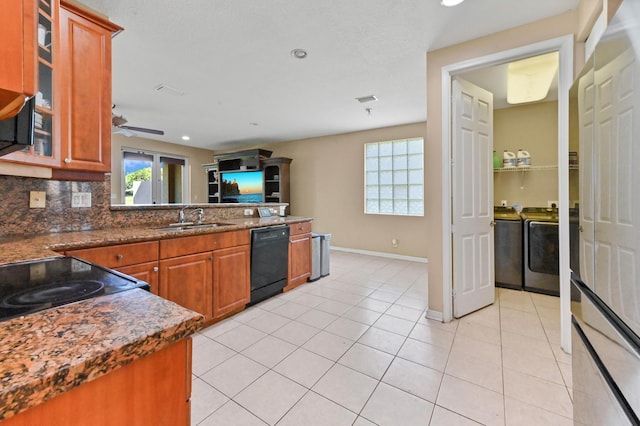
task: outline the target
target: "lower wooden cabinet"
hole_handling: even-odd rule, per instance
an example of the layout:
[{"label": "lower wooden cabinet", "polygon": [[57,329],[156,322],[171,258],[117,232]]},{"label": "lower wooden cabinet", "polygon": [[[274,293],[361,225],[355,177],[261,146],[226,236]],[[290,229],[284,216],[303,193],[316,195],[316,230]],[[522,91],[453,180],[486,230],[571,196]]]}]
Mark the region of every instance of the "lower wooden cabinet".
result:
[{"label": "lower wooden cabinet", "polygon": [[55,426],[64,424],[66,426],[106,426],[110,425],[169,426],[186,426],[190,425],[191,369],[191,359],[192,353],[191,338],[187,338],[134,362],[53,398],[41,404],[2,421],[2,426]]},{"label": "lower wooden cabinet", "polygon": [[248,230],[160,240],[160,296],[204,315],[206,321],[211,321],[242,310],[249,301],[250,293],[250,238]]},{"label": "lower wooden cabinet", "polygon": [[213,252],[206,252],[197,254],[177,257],[160,260],[160,288],[159,295],[184,307],[204,315],[206,321],[212,319],[212,268]]},{"label": "lower wooden cabinet", "polygon": [[246,304],[250,302],[250,245],[217,250],[213,252],[213,318],[217,319],[234,312],[242,310]]},{"label": "lower wooden cabinet", "polygon": [[118,271],[143,281],[149,284],[151,288],[151,292],[154,294],[159,295],[159,262],[155,261],[117,268]]},{"label": "lower wooden cabinet", "polygon": [[65,255],[77,257],[104,267],[110,268],[146,282],[150,285],[152,293],[159,294],[158,289],[158,261],[159,241],[148,241],[150,242],[133,243],[85,249],[71,250],[65,252]]},{"label": "lower wooden cabinet", "polygon": [[290,290],[306,282],[311,275],[311,252],[312,248],[311,241],[311,222],[298,223],[290,226],[289,262],[288,279],[287,285],[285,291]]}]

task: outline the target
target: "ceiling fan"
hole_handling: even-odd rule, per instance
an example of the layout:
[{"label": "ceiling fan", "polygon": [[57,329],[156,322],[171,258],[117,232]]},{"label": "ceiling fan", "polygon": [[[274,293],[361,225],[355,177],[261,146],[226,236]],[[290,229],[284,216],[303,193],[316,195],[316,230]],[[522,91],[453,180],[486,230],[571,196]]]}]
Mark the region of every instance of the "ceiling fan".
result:
[{"label": "ceiling fan", "polygon": [[[136,136],[136,132],[141,132],[153,134],[158,135],[164,135],[164,131],[160,130],[124,125],[129,121],[122,115],[117,115],[112,112],[112,125],[114,129],[112,133],[119,133],[125,136],[129,137]],[[112,106],[115,107],[115,105]]]}]

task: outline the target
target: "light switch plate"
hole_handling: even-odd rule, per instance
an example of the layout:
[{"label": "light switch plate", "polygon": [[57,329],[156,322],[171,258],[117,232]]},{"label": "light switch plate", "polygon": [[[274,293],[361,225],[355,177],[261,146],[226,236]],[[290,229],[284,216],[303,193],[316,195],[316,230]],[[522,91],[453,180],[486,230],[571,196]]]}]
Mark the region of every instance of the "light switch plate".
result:
[{"label": "light switch plate", "polygon": [[46,192],[44,191],[30,191],[29,207],[32,208],[45,208],[46,204]]}]

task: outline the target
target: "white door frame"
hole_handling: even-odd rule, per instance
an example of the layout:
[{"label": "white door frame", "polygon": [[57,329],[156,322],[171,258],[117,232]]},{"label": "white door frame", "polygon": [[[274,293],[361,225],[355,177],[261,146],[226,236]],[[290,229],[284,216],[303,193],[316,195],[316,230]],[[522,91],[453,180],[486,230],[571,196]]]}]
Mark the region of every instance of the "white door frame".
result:
[{"label": "white door frame", "polygon": [[561,346],[567,352],[571,352],[570,315],[569,230],[568,201],[568,95],[573,79],[573,35],[568,35],[448,65],[441,69],[442,87],[442,121],[441,125],[442,135],[442,174],[443,190],[442,195],[443,287],[443,321],[447,322],[452,320],[452,268],[453,264],[451,234],[452,195],[451,168],[451,108],[452,92],[451,88],[452,76],[474,69],[490,66],[554,51],[559,51],[558,102],[558,156],[559,198],[560,286]]}]

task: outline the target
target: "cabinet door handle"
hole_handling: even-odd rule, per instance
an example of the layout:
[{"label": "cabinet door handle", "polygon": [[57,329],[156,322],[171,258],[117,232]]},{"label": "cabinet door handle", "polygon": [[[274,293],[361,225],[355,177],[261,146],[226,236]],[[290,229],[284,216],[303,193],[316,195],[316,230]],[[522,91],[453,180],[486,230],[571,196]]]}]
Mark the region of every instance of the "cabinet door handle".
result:
[{"label": "cabinet door handle", "polygon": [[492,220],[490,223],[490,227],[494,227],[496,224],[496,222]]},{"label": "cabinet door handle", "polygon": [[208,260],[211,261],[213,260],[213,257],[211,256],[209,256]]},{"label": "cabinet door handle", "polygon": [[116,254],[116,256],[115,256],[117,260],[122,260],[124,256],[121,254]]},{"label": "cabinet door handle", "polygon": [[159,270],[160,269],[156,266],[154,267],[153,268],[153,272],[158,272]]},{"label": "cabinet door handle", "polygon": [[71,159],[69,158],[65,158],[64,160],[65,164],[69,164],[71,163]]}]

